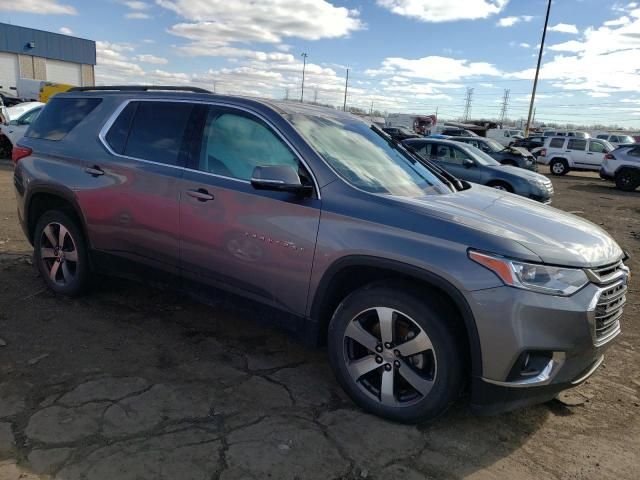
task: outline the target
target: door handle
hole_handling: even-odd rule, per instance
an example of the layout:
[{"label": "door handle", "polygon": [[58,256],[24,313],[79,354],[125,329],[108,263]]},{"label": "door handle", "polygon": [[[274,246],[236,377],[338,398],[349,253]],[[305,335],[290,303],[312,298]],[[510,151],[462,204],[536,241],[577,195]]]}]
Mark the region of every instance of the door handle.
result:
[{"label": "door handle", "polygon": [[86,167],[85,172],[95,177],[103,175],[105,173],[99,166],[95,165],[92,167],[87,168]]},{"label": "door handle", "polygon": [[214,199],[214,195],[210,194],[207,190],[203,188],[200,188],[196,190],[187,190],[186,194],[200,201],[203,202],[209,201]]}]

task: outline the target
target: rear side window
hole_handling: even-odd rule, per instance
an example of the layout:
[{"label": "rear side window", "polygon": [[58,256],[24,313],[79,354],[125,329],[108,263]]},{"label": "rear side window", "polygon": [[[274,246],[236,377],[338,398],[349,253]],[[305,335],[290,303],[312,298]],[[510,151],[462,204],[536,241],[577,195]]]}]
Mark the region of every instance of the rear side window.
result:
[{"label": "rear side window", "polygon": [[568,146],[567,148],[571,150],[577,150],[584,151],[586,148],[587,142],[586,140],[576,139],[572,139],[568,141]]},{"label": "rear side window", "polygon": [[627,153],[631,156],[640,158],[640,147],[635,147],[637,148],[630,149]]},{"label": "rear side window", "polygon": [[562,138],[552,138],[549,145],[552,148],[562,148],[564,144],[564,139]]},{"label": "rear side window", "polygon": [[190,115],[193,109],[193,104],[177,102],[145,101],[143,102],[131,102],[122,112],[107,134],[106,138],[108,143],[115,152],[131,157],[176,166],[179,162],[179,155]]},{"label": "rear side window", "polygon": [[48,103],[31,126],[27,133],[26,137],[58,141],[62,139],[70,132],[92,111],[101,103],[102,99],[98,98],[53,98]]}]

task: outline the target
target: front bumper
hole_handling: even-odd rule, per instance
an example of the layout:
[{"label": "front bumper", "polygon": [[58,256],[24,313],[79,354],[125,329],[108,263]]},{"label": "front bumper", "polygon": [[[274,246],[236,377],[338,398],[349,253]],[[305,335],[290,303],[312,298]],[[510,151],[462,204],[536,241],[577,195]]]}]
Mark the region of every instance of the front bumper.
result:
[{"label": "front bumper", "polygon": [[[603,354],[610,343],[620,332],[619,320],[625,300],[626,280],[626,276],[605,287],[591,283],[570,297],[550,296],[504,286],[469,293],[469,302],[475,317],[482,353],[482,377],[475,377],[472,382],[471,395],[471,407],[476,413],[492,414],[546,401],[554,397],[558,392],[577,385],[593,374],[603,360]],[[618,285],[623,285],[618,296],[620,302],[613,307],[620,313],[608,328],[604,331],[596,319],[601,317],[602,300],[609,290]],[[521,369],[523,358],[539,359],[539,368]]]}]

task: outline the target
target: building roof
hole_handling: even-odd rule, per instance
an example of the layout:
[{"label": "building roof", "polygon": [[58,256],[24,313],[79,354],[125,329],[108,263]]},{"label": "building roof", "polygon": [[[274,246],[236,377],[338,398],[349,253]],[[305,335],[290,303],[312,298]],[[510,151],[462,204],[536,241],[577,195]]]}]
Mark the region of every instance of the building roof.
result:
[{"label": "building roof", "polygon": [[96,45],[94,41],[51,32],[7,24],[0,22],[0,52],[6,52],[40,57],[76,63],[96,65]]}]

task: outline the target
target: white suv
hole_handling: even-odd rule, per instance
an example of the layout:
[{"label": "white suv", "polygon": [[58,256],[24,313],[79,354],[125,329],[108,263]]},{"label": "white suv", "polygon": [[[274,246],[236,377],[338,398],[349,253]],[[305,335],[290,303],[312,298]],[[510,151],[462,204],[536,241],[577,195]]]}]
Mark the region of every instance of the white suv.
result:
[{"label": "white suv", "polygon": [[544,146],[537,151],[538,155],[537,159],[538,163],[549,165],[551,173],[555,175],[564,175],[571,170],[576,170],[599,171],[605,155],[613,150],[613,146],[604,140],[594,139],[587,139],[572,137],[550,137],[545,140]]},{"label": "white suv", "polygon": [[632,191],[640,186],[640,144],[621,146],[608,154],[606,154],[600,170],[600,176],[605,179],[615,181],[617,188],[626,191]]},{"label": "white suv", "polygon": [[615,147],[619,147],[621,145],[625,145],[634,144],[635,142],[634,138],[628,135],[620,134],[602,134],[597,136],[597,138],[608,141],[610,143]]}]

